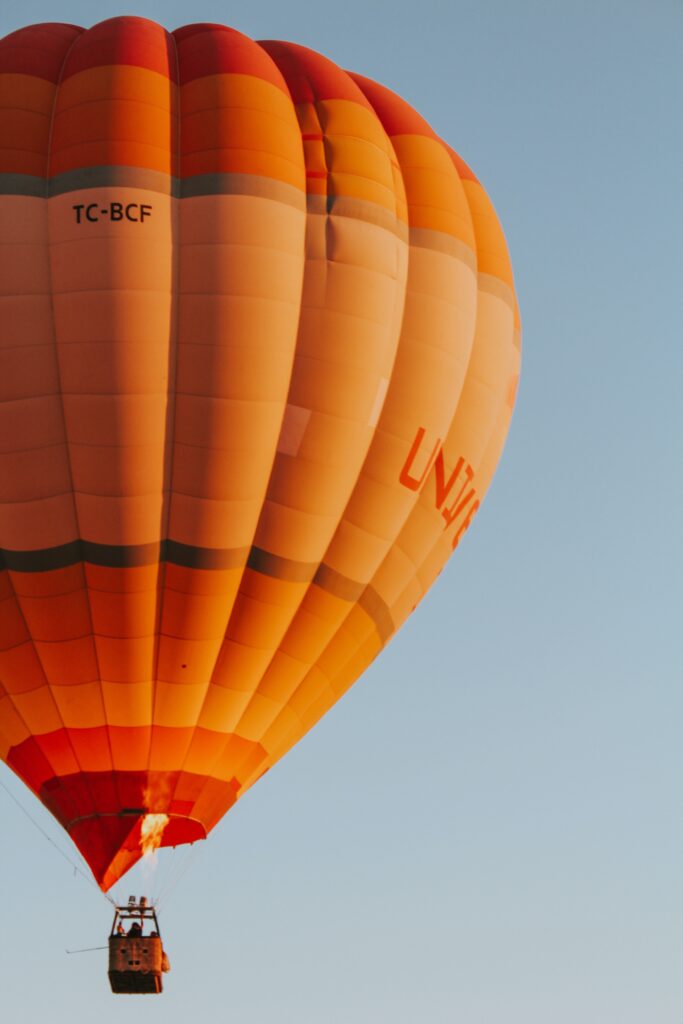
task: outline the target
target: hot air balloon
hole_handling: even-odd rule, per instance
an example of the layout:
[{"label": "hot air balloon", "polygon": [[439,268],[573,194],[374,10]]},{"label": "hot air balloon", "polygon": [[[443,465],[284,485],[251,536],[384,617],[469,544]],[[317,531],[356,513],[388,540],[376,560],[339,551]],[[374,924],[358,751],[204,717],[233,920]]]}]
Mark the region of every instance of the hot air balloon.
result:
[{"label": "hot air balloon", "polygon": [[409,105],[392,92],[295,43],[254,41],[225,26],[195,24],[170,33],[150,20],[119,16],[87,30],[62,23],[22,28],[0,41],[0,755],[66,829],[105,891],[139,859],[144,844],[178,845],[204,839],[229,808],[339,700],[405,621],[463,538],[488,488],[509,429],[520,365],[519,321],[508,249],[491,202],[473,172]]}]

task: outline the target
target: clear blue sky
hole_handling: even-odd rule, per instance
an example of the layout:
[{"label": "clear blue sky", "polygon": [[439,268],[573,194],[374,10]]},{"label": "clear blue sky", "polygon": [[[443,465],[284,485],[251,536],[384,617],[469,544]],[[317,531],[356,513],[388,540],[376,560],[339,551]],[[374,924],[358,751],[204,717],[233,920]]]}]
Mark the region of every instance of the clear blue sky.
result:
[{"label": "clear blue sky", "polygon": [[[339,706],[233,810],[202,847],[163,912],[162,924],[173,967],[162,999],[117,1000],[108,992],[105,952],[66,956],[63,949],[102,945],[111,921],[103,898],[68,866],[0,790],[0,871],[3,915],[0,943],[0,1012],[4,1020],[58,1023],[210,1020],[268,1024],[679,1024],[683,1010],[682,640],[683,552],[681,265],[683,147],[681,140],[683,6],[676,0],[481,0],[345,0],[339,4],[265,0],[242,4],[140,0],[134,9],[112,4],[27,0],[0,12],[0,35],[34,21],[59,20],[88,25],[115,14],[137,13],[174,27],[195,20],[226,22],[256,38],[295,39],[401,92],[472,165],[495,201],[511,247],[522,314],[524,357],[519,403],[504,458],[489,497],[456,557],[404,630]],[[66,849],[69,842],[36,803],[21,795],[42,826]],[[123,897],[148,887],[137,874],[118,891]],[[3,766],[0,779],[17,794],[21,787]]]}]

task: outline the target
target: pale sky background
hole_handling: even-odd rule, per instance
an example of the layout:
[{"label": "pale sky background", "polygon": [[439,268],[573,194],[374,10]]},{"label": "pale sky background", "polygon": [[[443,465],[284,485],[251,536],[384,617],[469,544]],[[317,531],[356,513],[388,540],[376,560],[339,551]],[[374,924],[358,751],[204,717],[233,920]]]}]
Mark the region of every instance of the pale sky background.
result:
[{"label": "pale sky background", "polygon": [[[518,405],[504,457],[488,499],[448,569],[396,639],[339,706],[238,804],[197,853],[161,913],[162,930],[173,968],[161,999],[114,997],[108,990],[105,951],[66,956],[64,950],[105,944],[111,910],[0,790],[0,1014],[4,1020],[53,1024],[222,1021],[261,1024],[676,1024],[683,1018],[683,817],[681,810],[683,485],[681,470],[683,147],[681,134],[683,5],[679,0],[452,0],[344,0],[338,3],[262,0],[244,4],[139,0],[135,8],[104,2],[2,2],[0,35],[32,22],[62,20],[89,26],[115,14],[140,14],[172,28],[193,21],[225,22],[256,38],[294,39],[402,93],[473,167],[495,202],[511,248],[523,323],[523,373]],[[77,857],[67,837],[3,765],[0,778],[69,856]],[[115,891],[123,898],[154,887],[134,871]],[[164,857],[159,876],[183,864],[180,852]]]}]

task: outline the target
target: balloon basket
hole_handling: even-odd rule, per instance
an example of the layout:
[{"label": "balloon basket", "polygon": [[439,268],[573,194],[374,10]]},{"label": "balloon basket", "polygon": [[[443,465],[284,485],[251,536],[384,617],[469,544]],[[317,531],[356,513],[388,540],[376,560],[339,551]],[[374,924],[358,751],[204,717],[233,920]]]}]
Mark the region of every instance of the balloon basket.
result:
[{"label": "balloon basket", "polygon": [[142,897],[138,903],[134,897],[130,897],[128,904],[116,907],[112,928],[109,938],[109,967],[108,974],[112,992],[116,994],[159,994],[163,991],[162,974],[170,969],[168,958],[163,948],[155,909]]}]

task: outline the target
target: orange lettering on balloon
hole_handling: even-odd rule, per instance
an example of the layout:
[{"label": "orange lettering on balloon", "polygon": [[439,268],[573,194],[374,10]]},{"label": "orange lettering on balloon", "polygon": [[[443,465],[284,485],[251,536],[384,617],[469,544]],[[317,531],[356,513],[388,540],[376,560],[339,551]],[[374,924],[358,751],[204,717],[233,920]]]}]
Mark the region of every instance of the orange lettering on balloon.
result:
[{"label": "orange lettering on balloon", "polygon": [[469,510],[467,516],[454,536],[452,544],[452,549],[455,550],[459,543],[461,538],[470,526],[475,514],[480,506],[480,502],[476,500]]},{"label": "orange lettering on balloon", "polygon": [[399,480],[405,486],[414,491],[418,491],[422,485],[432,465],[440,446],[441,442],[438,438],[420,476],[418,477],[411,476],[410,471],[423,439],[426,433],[425,428],[419,427],[407,458],[400,473]]},{"label": "orange lettering on balloon", "polygon": [[[459,491],[450,507],[446,509],[442,509],[442,514],[448,527],[452,523],[475,494],[474,488],[471,488],[465,498],[461,500],[463,494],[468,483],[470,483],[474,475],[473,471],[469,464],[465,464],[465,478]],[[461,459],[458,464],[458,469],[463,460]]]}]

